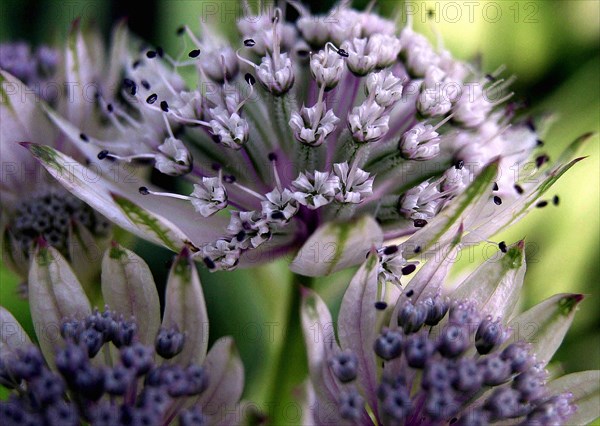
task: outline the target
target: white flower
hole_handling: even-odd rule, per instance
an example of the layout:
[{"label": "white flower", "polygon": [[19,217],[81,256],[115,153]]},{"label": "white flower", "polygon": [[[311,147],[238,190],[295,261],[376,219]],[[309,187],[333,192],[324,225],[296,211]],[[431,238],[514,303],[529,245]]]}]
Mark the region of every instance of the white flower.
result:
[{"label": "white flower", "polygon": [[236,112],[231,113],[219,107],[215,109],[211,109],[210,112],[212,118],[209,123],[211,132],[218,140],[218,142],[228,148],[236,150],[240,149],[248,141],[249,133],[249,126],[247,121]]},{"label": "white flower", "polygon": [[316,209],[328,204],[332,201],[340,187],[340,182],[339,177],[331,173],[315,171],[314,173],[300,173],[297,179],[292,182],[292,186],[295,190],[293,194],[294,198],[301,204],[311,209]]},{"label": "white flower", "polygon": [[325,86],[327,90],[333,89],[339,82],[345,70],[345,65],[342,57],[331,49],[326,48],[312,55],[310,59],[310,67],[311,75],[320,86]]},{"label": "white flower", "polygon": [[404,133],[400,141],[399,147],[404,157],[408,159],[422,161],[431,159],[436,157],[440,151],[439,144],[440,140],[439,135],[434,129],[434,127],[428,124],[418,123],[411,129]]},{"label": "white flower", "polygon": [[390,70],[383,70],[376,73],[369,74],[366,81],[365,90],[367,96],[374,95],[374,99],[377,104],[386,108],[394,105],[397,101],[401,99],[403,87],[400,79],[394,76]]},{"label": "white flower", "polygon": [[267,55],[261,59],[261,63],[257,69],[257,76],[262,85],[269,91],[275,95],[281,95],[289,91],[295,80],[295,75],[293,69],[291,60],[286,52],[275,56]]},{"label": "white flower", "polygon": [[330,133],[334,130],[339,120],[334,114],[332,110],[329,110],[325,113],[323,105],[318,104],[310,108],[302,107],[299,113],[293,111],[289,124],[294,132],[294,136],[298,141],[311,146],[318,146],[322,144]]},{"label": "white flower", "polygon": [[379,62],[379,52],[376,50],[369,50],[368,39],[364,38],[353,38],[355,39],[345,41],[341,46],[341,49],[345,50],[349,55],[346,61],[349,70],[357,75],[362,76],[366,75],[375,69]]},{"label": "white flower", "polygon": [[156,162],[155,167],[162,173],[173,176],[178,176],[184,174],[189,173],[192,167],[192,158],[189,152],[181,140],[172,137],[168,137],[163,144],[158,147],[160,154],[157,155],[155,160]]},{"label": "white flower", "polygon": [[385,114],[385,108],[374,102],[367,101],[357,107],[354,107],[348,117],[348,125],[354,140],[359,143],[368,142],[375,142],[381,139],[387,132],[389,128],[388,124],[389,120],[389,115]]},{"label": "white flower", "polygon": [[268,220],[277,223],[287,223],[297,212],[299,207],[297,201],[294,197],[294,195],[290,190],[286,188],[282,191],[276,188],[265,195],[267,199],[261,202],[263,216]]},{"label": "white flower", "polygon": [[356,167],[349,167],[348,162],[338,163],[333,165],[335,175],[340,179],[340,189],[335,198],[338,202],[345,203],[358,204],[362,202],[364,198],[372,194],[372,190],[374,178],[367,172]]},{"label": "white flower", "polygon": [[204,177],[201,184],[194,184],[194,190],[191,195],[192,199],[191,200],[193,207],[204,217],[208,217],[227,207],[227,192],[220,178],[216,177],[212,178],[208,178]]}]

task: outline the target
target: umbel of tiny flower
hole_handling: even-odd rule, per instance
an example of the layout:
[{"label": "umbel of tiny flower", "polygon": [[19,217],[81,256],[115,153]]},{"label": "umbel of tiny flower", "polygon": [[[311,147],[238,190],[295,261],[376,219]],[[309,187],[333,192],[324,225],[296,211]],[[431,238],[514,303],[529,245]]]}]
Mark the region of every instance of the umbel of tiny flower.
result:
[{"label": "umbel of tiny flower", "polygon": [[[247,6],[238,21],[239,41],[232,44],[219,37],[215,28],[203,21],[202,38],[187,27],[179,28],[183,48],[175,58],[159,47],[142,46],[130,37],[122,25],[116,28],[107,63],[100,63],[77,27],[72,33],[66,56],[79,60],[75,81],[97,83],[102,89],[88,107],[90,120],[82,124],[63,112],[45,108],[46,115],[61,130],[73,149],[82,152],[90,164],[73,167],[73,159],[60,150],[34,143],[25,146],[67,189],[119,225],[141,237],[178,251],[186,245],[197,260],[213,271],[266,262],[290,252],[297,254],[290,267],[294,272],[315,276],[360,263],[373,244],[380,248],[385,241],[414,234],[424,252],[451,234],[462,220],[474,241],[483,240],[522,216],[570,165],[570,159],[584,138],[578,141],[554,164],[539,150],[542,145],[532,120],[521,116],[516,104],[508,103],[510,79],[501,78],[501,69],[489,74],[456,59],[441,45],[434,47],[408,23],[404,28],[372,11],[356,11],[343,1],[328,16],[314,16],[298,2],[288,2],[300,15],[296,22],[285,21],[286,12],[276,7],[256,14]],[[145,181],[149,166],[192,185],[189,193],[164,192]],[[182,66],[196,67],[199,90],[185,85],[178,72]],[[114,170],[126,166],[140,172],[116,176]],[[535,159],[534,175],[521,172]],[[464,212],[469,205],[478,205],[469,218]],[[17,100],[9,97],[8,104],[19,112]],[[491,164],[496,170],[493,176],[486,172]],[[333,247],[333,255],[323,247]]]},{"label": "umbel of tiny flower", "polygon": [[[381,258],[374,249],[351,281],[343,299],[335,330],[327,307],[316,293],[307,289],[303,290],[302,319],[310,373],[306,405],[311,408],[306,424],[423,425],[455,424],[460,425],[517,424],[527,425],[584,424],[598,417],[597,407],[600,402],[599,371],[589,371],[553,378],[545,368],[562,341],[573,319],[577,306],[584,296],[577,294],[558,294],[520,314],[513,313],[525,273],[524,244],[520,241],[500,257],[481,265],[451,293],[445,295],[440,288],[450,259],[440,254],[440,259],[428,262],[401,292],[395,287],[385,303],[378,291]],[[451,253],[457,249],[456,243],[448,248]]]},{"label": "umbel of tiny flower", "polygon": [[[85,157],[77,147],[71,144],[63,144],[64,136],[48,119],[39,107],[46,102],[70,120],[75,125],[83,129],[88,118],[83,112],[89,109],[90,103],[85,101],[81,86],[66,86],[72,76],[62,70],[71,69],[76,58],[68,53],[43,45],[34,50],[24,42],[0,44],[0,80],[3,90],[0,102],[0,115],[3,119],[0,128],[0,144],[2,151],[2,182],[0,186],[0,243],[3,248],[3,261],[12,270],[22,277],[26,277],[35,243],[40,237],[57,249],[70,261],[81,281],[88,282],[99,273],[99,256],[106,248],[110,239],[111,224],[107,219],[80,200],[66,191],[27,153],[17,147],[20,140],[48,144],[59,148],[79,161],[85,161]],[[66,95],[57,88],[71,87],[72,92]]]},{"label": "umbel of tiny flower", "polygon": [[40,243],[30,273],[30,295],[31,313],[34,323],[42,325],[36,329],[39,346],[32,343],[14,317],[4,308],[0,306],[0,320],[2,327],[0,346],[0,384],[11,391],[8,399],[0,402],[0,416],[6,425],[43,424],[60,426],[85,424],[98,425],[190,425],[231,424],[238,421],[237,405],[243,389],[243,366],[232,339],[227,337],[217,340],[207,354],[208,324],[202,291],[196,268],[187,251],[182,252],[173,263],[166,287],[165,311],[161,322],[158,295],[147,264],[135,254],[115,244],[106,253],[102,262],[102,291],[107,305],[103,311],[92,309],[81,286],[65,260],[56,249]]}]

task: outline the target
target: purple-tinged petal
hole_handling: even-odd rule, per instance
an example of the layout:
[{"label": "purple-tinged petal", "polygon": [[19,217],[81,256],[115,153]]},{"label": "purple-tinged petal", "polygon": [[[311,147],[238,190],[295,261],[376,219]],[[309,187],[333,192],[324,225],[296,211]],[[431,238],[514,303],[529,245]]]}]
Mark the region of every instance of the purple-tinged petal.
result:
[{"label": "purple-tinged petal", "polygon": [[[460,249],[460,243],[463,233],[463,228],[461,224],[458,229],[456,234],[452,240],[448,245],[442,246],[438,252],[428,260],[409,282],[406,287],[404,293],[407,294],[412,294],[412,300],[415,302],[428,296],[437,294],[443,284],[450,269],[454,264],[454,260],[458,254]],[[405,246],[404,249],[416,253],[420,252],[420,248],[415,247]]]},{"label": "purple-tinged petal", "polygon": [[199,396],[198,403],[202,408],[203,412],[211,417],[211,422],[218,422],[232,410],[240,399],[244,385],[244,369],[236,347],[232,338],[228,337],[222,337],[214,343],[205,360],[203,366],[209,374],[209,383],[208,388]]},{"label": "purple-tinged petal", "polygon": [[68,82],[67,87],[66,117],[69,121],[81,126],[90,115],[95,105],[91,100],[88,92],[91,88],[96,87],[96,82],[98,75],[98,71],[85,40],[79,25],[79,21],[75,21],[69,34],[65,58],[65,81]]},{"label": "purple-tinged petal", "polygon": [[29,299],[32,319],[36,327],[36,333],[42,351],[46,359],[54,359],[54,348],[62,341],[59,332],[61,323],[65,319],[75,317],[80,319],[91,314],[91,305],[82,287],[68,263],[57,250],[40,241],[29,271],[28,282]]},{"label": "purple-tinged petal", "polygon": [[0,115],[2,122],[0,129],[0,145],[2,149],[2,162],[5,172],[0,185],[11,191],[18,191],[27,188],[29,184],[36,183],[24,180],[22,171],[35,169],[35,164],[17,144],[24,141],[43,143],[53,139],[56,131],[39,106],[44,103],[35,92],[6,71],[0,70]]},{"label": "purple-tinged petal", "polygon": [[573,320],[578,304],[583,300],[584,296],[580,294],[556,294],[512,319],[508,324],[512,331],[515,339],[522,339],[532,344],[532,353],[535,353],[538,361],[545,365],[549,362],[561,343]]},{"label": "purple-tinged petal", "polygon": [[121,192],[117,187],[94,171],[78,163],[71,158],[48,146],[28,143],[24,145],[65,188],[91,206],[111,221],[129,231],[141,237],[165,246],[175,251],[179,251],[183,247],[191,244],[185,234],[170,221],[139,206],[127,198],[115,194]]},{"label": "purple-tinged petal", "polygon": [[368,215],[351,222],[337,223],[328,223],[322,226],[313,233],[300,250],[289,267],[293,272],[308,276],[320,276],[327,275],[362,262],[372,246],[380,247],[383,241],[383,234],[379,226],[373,218]]},{"label": "purple-tinged petal", "polygon": [[575,412],[568,420],[570,424],[576,424],[580,425],[587,424],[600,417],[600,370],[587,371],[579,372],[563,376],[549,382],[547,386],[550,394],[570,393],[573,397],[572,402],[577,407]]},{"label": "purple-tinged petal", "polygon": [[182,352],[173,359],[183,365],[194,363],[202,363],[207,353],[209,326],[204,297],[196,265],[189,256],[188,250],[184,249],[176,259],[171,268],[168,279],[165,292],[165,308],[162,326],[168,329],[174,327],[185,334],[185,344]]},{"label": "purple-tinged petal", "polygon": [[102,264],[102,272],[101,279],[103,296],[105,301],[110,308],[118,313],[123,315],[125,319],[135,317],[138,327],[138,333],[141,343],[148,345],[153,345],[160,325],[160,307],[158,295],[152,274],[148,266],[141,257],[113,242],[112,247],[105,252]]},{"label": "purple-tinged petal", "polygon": [[365,392],[365,398],[371,407],[377,407],[377,369],[375,355],[373,347],[377,335],[376,330],[378,310],[373,306],[377,299],[378,257],[376,251],[372,250],[367,259],[353,277],[343,298],[338,319],[338,333],[341,349],[351,349],[358,358],[358,379]]},{"label": "purple-tinged petal", "polygon": [[31,345],[31,340],[25,331],[14,317],[8,310],[1,306],[0,307],[0,361],[4,361],[9,356],[13,354],[19,349]]},{"label": "purple-tinged petal", "polygon": [[[444,210],[428,223],[425,227],[418,231],[403,244],[403,246],[413,247],[420,247],[420,252],[426,252],[433,248],[437,243],[444,243],[446,239],[453,238],[456,234],[458,229],[463,225],[465,230],[470,230],[470,224],[475,220],[477,215],[481,210],[483,204],[487,203],[492,190],[492,184],[497,175],[498,167],[498,162],[496,161],[485,167],[466,190],[457,199],[452,202],[451,206]],[[414,258],[416,254],[412,255],[409,251],[405,256],[407,260]]]},{"label": "purple-tinged petal", "polygon": [[328,365],[328,356],[340,350],[335,339],[334,324],[329,311],[322,299],[313,291],[309,289],[302,289],[301,322],[307,354],[310,379],[316,396],[316,404],[313,408],[313,416],[317,424],[339,424],[342,420],[337,410],[337,397],[339,393],[339,387]]},{"label": "purple-tinged petal", "polygon": [[510,247],[506,254],[498,253],[502,258],[493,257],[481,265],[468,277],[462,282],[452,295],[455,300],[469,300],[476,303],[478,311],[493,317],[508,318],[515,308],[523,283],[526,267],[524,246],[524,241],[519,241],[518,243]]},{"label": "purple-tinged petal", "polygon": [[97,277],[100,265],[102,254],[109,245],[111,236],[110,233],[102,237],[94,237],[90,230],[77,221],[73,221],[69,229],[67,244],[70,262],[74,271],[81,281],[88,295],[92,295],[95,290],[91,288]]},{"label": "purple-tinged petal", "polygon": [[507,227],[521,219],[543,194],[547,192],[562,175],[583,158],[578,158],[572,159],[580,149],[593,135],[593,133],[586,133],[578,138],[565,149],[559,158],[553,165],[549,172],[541,173],[529,178],[528,181],[533,182],[538,181],[538,184],[529,188],[516,200],[510,203],[505,203],[490,218],[482,218],[472,230],[473,232],[464,241],[471,242],[481,241]]}]

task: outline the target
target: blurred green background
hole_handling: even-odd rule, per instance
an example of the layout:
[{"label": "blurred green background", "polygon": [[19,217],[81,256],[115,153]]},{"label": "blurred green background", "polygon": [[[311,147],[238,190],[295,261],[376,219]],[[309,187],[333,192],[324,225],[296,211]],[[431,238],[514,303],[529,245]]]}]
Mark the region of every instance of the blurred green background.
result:
[{"label": "blurred green background", "polygon": [[[534,113],[552,112],[556,119],[544,139],[547,153],[553,158],[576,137],[586,132],[600,130],[600,50],[600,3],[596,0],[557,1],[447,2],[425,1],[405,2],[412,12],[415,27],[433,40],[437,31],[446,46],[455,56],[467,60],[480,60],[485,71],[492,71],[503,64],[508,68],[504,75],[515,74],[518,78],[513,87],[517,98],[526,101]],[[589,157],[570,171],[552,190],[561,197],[561,205],[533,211],[527,218],[495,239],[512,242],[525,237],[527,242],[528,268],[522,305],[528,307],[557,292],[579,292],[590,295],[582,305],[571,330],[557,356],[558,368],[568,372],[600,368],[600,264],[599,260],[600,208],[600,163],[599,140],[596,134],[581,154]],[[282,377],[274,377],[273,357],[282,350],[287,296],[291,288],[284,260],[257,270],[210,274],[201,270],[211,323],[211,340],[227,334],[235,336],[247,370],[247,396],[262,395]],[[179,51],[174,29],[185,23],[197,29],[201,13],[210,4],[226,4],[227,10],[236,10],[237,1],[162,0],[146,1],[143,8],[122,1],[80,0],[66,2],[49,0],[5,0],[0,3],[0,41],[24,39],[35,44],[63,39],[71,20],[79,15],[95,21],[107,33],[115,19],[127,16],[130,27],[143,38],[172,52]],[[1,304],[16,312],[18,317],[31,328],[25,303],[14,297],[17,278],[2,268],[0,288]],[[137,241],[134,248],[152,264],[157,282],[163,282],[167,270],[163,263],[171,257],[167,251]],[[335,311],[349,274],[343,273],[317,283],[317,287]],[[403,1],[379,1],[380,11],[391,15],[395,10],[403,10]],[[230,13],[219,16],[220,27],[235,37],[234,19]],[[323,0],[310,7],[314,10],[326,11],[333,2]],[[354,1],[355,7],[364,7],[367,1]],[[290,364],[302,359],[287,359]],[[481,253],[475,263],[483,260]]]}]

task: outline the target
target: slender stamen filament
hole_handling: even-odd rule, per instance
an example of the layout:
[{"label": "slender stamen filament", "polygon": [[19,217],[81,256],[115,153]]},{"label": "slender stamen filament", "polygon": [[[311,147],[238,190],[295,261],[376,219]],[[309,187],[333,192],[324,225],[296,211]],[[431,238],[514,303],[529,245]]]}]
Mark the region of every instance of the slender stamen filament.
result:
[{"label": "slender stamen filament", "polygon": [[236,57],[241,61],[252,67],[256,70],[258,67],[258,66],[249,60],[241,56],[240,56],[239,52],[242,50],[241,48],[236,51]]},{"label": "slender stamen filament", "polygon": [[455,114],[453,113],[451,114],[432,128],[432,131],[437,131],[437,129],[438,129],[450,120]]},{"label": "slender stamen filament", "polygon": [[233,112],[233,113],[237,113],[252,96],[253,94],[253,85],[251,84],[249,84],[250,88],[250,92],[246,98],[244,99],[238,104]]},{"label": "slender stamen filament", "polygon": [[175,139],[173,132],[167,117],[167,113],[163,113],[162,115],[164,122],[170,137],[174,139]]},{"label": "slender stamen filament", "polygon": [[265,196],[255,191],[254,191],[247,187],[236,182],[233,182],[232,185],[253,196],[257,198],[262,201],[266,200]]},{"label": "slender stamen filament", "polygon": [[190,201],[194,198],[189,196],[173,193],[163,192],[159,192],[150,190],[145,187],[140,187],[139,192],[143,195],[151,195],[164,197],[178,199],[188,201]]},{"label": "slender stamen filament", "polygon": [[278,173],[277,166],[277,160],[275,156],[276,155],[270,155],[270,158],[273,169],[274,178],[276,182],[277,189],[281,192],[283,188],[281,182],[280,177]]}]

